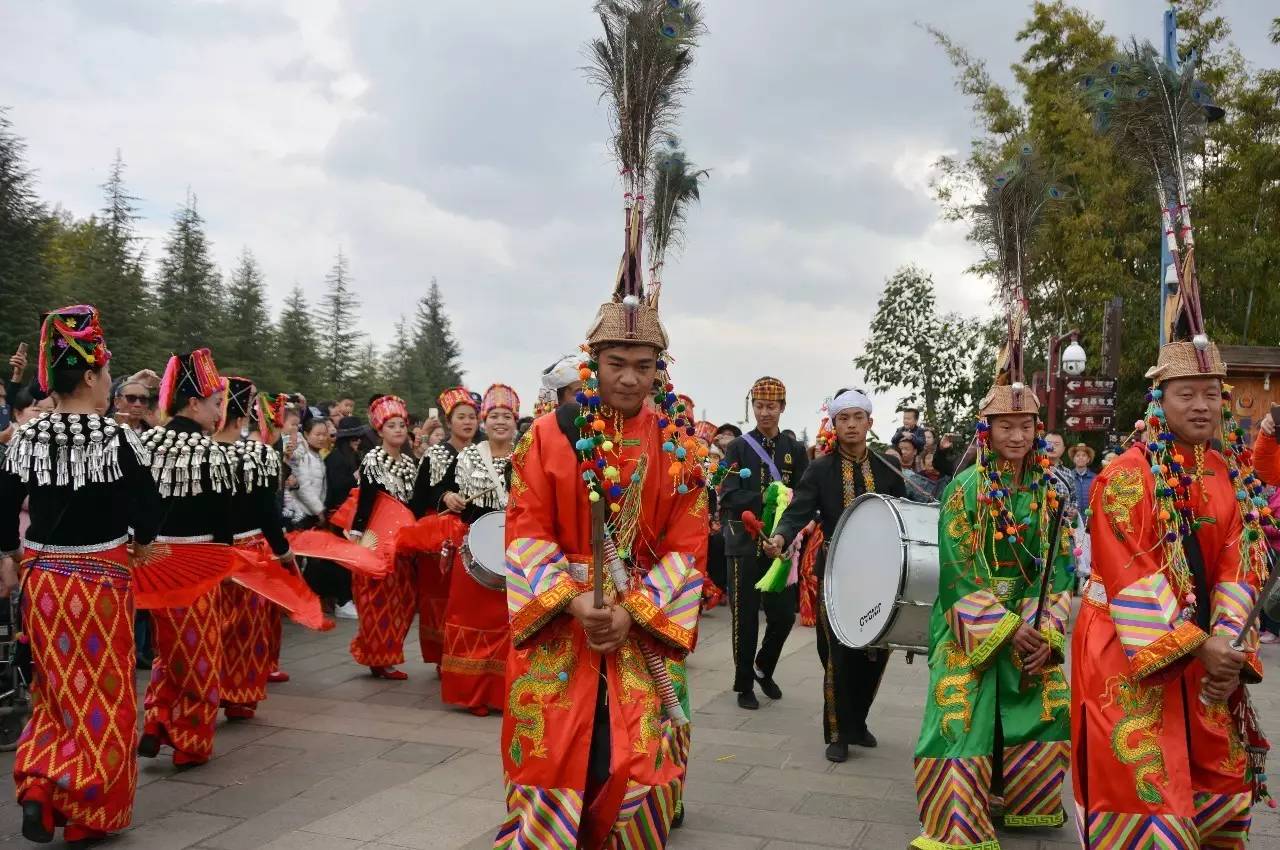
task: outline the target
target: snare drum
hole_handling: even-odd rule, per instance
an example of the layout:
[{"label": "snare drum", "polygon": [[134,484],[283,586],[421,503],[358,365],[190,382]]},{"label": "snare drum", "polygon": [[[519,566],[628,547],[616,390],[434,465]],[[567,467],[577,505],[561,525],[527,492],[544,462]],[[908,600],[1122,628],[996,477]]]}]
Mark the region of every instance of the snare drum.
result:
[{"label": "snare drum", "polygon": [[467,573],[481,586],[494,590],[505,590],[506,563],[505,558],[505,511],[492,511],[481,516],[471,525],[460,551],[463,566]]},{"label": "snare drum", "polygon": [[836,527],[827,553],[823,591],[828,620],[835,638],[848,647],[901,649],[922,654],[927,653],[931,610],[937,595],[939,575],[938,525],[940,509],[937,504],[922,504],[871,493],[859,497],[843,514]]}]

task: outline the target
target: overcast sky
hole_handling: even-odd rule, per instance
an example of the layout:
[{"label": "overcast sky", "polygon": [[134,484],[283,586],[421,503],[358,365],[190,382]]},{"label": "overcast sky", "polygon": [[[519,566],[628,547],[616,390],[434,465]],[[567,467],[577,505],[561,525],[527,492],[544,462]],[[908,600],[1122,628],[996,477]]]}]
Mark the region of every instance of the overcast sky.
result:
[{"label": "overcast sky", "polygon": [[[512,383],[530,406],[541,368],[579,345],[598,304],[608,296],[622,243],[619,182],[606,149],[607,115],[582,73],[584,43],[599,31],[588,0],[375,1],[233,0],[214,2],[50,0],[0,4],[0,99],[29,148],[42,196],[83,216],[97,209],[107,165],[120,148],[153,258],[188,187],[197,194],[217,261],[226,272],[246,245],[262,264],[276,307],[296,282],[316,301],[339,245],[349,256],[365,329],[379,342],[437,276],[462,344],[468,384],[481,391],[492,381]],[[901,264],[915,261],[933,273],[944,310],[986,311],[990,285],[962,273],[976,255],[959,227],[940,221],[927,185],[937,156],[965,150],[973,131],[969,106],[955,93],[949,64],[916,22],[934,23],[982,57],[1001,80],[1019,52],[1013,38],[1031,6],[1012,0],[889,2],[862,0],[704,0],[709,32],[699,50],[680,136],[691,160],[713,170],[700,207],[690,214],[687,249],[668,263],[662,305],[676,360],[675,380],[714,421],[742,418],[744,393],[761,373],[779,375],[791,390],[786,426],[813,429],[822,399],[840,385],[860,383],[849,362],[860,351],[883,279]],[[1265,40],[1275,0],[1223,0],[1237,43],[1254,63],[1280,65],[1280,53]],[[1118,34],[1159,38],[1162,4],[1151,0],[1082,0]],[[880,426],[889,425],[896,397],[878,398]]]}]

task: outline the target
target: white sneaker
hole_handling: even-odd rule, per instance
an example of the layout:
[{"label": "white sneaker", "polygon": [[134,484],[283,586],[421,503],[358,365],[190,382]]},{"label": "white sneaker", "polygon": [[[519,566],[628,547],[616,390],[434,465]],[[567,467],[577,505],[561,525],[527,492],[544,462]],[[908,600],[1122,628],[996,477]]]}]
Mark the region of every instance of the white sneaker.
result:
[{"label": "white sneaker", "polygon": [[348,602],[335,608],[334,612],[334,616],[341,619],[358,620],[359,618],[358,613],[353,601]]}]

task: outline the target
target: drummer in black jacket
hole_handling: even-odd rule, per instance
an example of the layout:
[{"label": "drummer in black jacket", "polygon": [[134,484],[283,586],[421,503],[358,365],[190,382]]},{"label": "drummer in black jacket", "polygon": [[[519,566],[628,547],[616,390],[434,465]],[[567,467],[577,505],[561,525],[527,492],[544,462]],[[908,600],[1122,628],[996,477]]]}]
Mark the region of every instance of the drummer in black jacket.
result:
[{"label": "drummer in black jacket", "polygon": [[803,475],[773,537],[763,546],[765,553],[775,558],[813,518],[819,515],[826,543],[817,565],[819,612],[817,647],[824,669],[824,728],[828,761],[845,762],[850,744],[875,748],[877,741],[866,725],[867,716],[890,656],[887,650],[854,650],[841,645],[833,635],[824,600],[823,588],[826,556],[838,520],[854,499],[869,491],[900,498],[906,495],[905,481],[894,463],[869,450],[866,439],[873,423],[871,400],[860,390],[840,390],[827,407],[836,435],[836,450],[815,460]]},{"label": "drummer in black jacket", "polygon": [[[793,487],[808,466],[808,456],[802,443],[779,431],[779,421],[786,404],[785,387],[778,378],[762,377],[752,386],[751,401],[757,427],[728,446],[724,463],[750,472],[750,477],[728,476],[722,490],[721,507],[729,570],[728,590],[733,624],[734,685],[740,707],[751,710],[760,708],[753,687],[758,680],[765,695],[776,701],[783,694],[772,678],[785,642],[795,622],[798,605],[797,589],[793,586],[779,593],[763,593],[754,588],[774,560],[762,554],[761,543],[748,533],[742,521],[742,513],[749,511],[759,518],[763,515],[763,492],[774,479]],[[763,642],[758,645],[759,611],[764,609],[766,626]]]}]

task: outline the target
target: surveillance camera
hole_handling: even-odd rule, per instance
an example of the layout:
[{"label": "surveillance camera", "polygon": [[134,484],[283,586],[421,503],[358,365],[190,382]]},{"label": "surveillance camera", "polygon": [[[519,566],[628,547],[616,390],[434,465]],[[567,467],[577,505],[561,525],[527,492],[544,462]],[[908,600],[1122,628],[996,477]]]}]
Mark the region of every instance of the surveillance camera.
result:
[{"label": "surveillance camera", "polygon": [[1063,352],[1061,356],[1061,368],[1064,373],[1070,376],[1078,376],[1084,373],[1087,363],[1086,353],[1079,343],[1073,341]]}]

